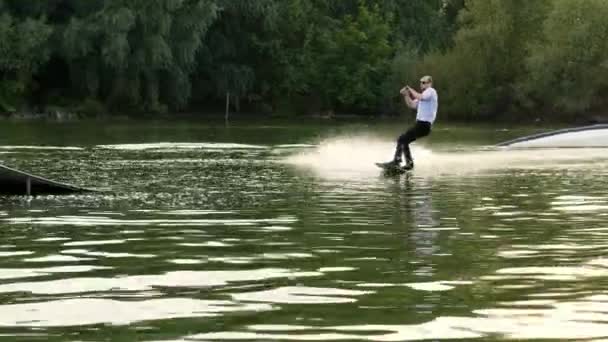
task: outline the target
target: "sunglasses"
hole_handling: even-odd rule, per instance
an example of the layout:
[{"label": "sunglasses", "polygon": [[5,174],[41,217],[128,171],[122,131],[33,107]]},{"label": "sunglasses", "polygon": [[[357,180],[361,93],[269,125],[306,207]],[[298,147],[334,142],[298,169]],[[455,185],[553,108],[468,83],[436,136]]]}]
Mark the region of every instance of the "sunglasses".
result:
[{"label": "sunglasses", "polygon": [[429,82],[425,81],[420,81],[420,84],[426,84]]}]

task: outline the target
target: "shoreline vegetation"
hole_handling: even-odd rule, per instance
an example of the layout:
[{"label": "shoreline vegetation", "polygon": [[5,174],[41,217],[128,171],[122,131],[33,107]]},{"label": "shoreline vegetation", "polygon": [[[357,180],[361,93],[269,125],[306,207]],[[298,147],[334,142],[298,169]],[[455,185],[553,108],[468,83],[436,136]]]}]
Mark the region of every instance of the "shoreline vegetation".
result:
[{"label": "shoreline vegetation", "polygon": [[[343,122],[363,123],[368,122],[402,122],[405,126],[415,120],[415,113],[383,115],[367,115],[340,113],[326,113],[303,116],[304,115],[291,116],[263,113],[251,113],[247,112],[231,113],[229,119],[225,119],[225,113],[217,112],[190,112],[168,113],[151,113],[99,115],[95,116],[85,115],[59,108],[50,111],[34,113],[28,112],[0,113],[0,121],[27,122],[41,122],[72,123],[84,121],[138,121],[159,120],[163,121],[184,120],[195,122],[205,120],[216,123],[223,122],[228,125],[255,121],[262,122]],[[475,120],[458,117],[454,118],[443,118],[437,125],[466,124],[478,124],[484,126],[490,124],[497,124],[515,127],[520,126],[537,126],[541,127],[546,125],[560,127],[566,127],[583,126],[599,124],[608,124],[608,116],[583,116],[585,117],[563,119],[559,118],[548,119],[540,117],[515,118],[509,117],[498,117],[491,120]]]},{"label": "shoreline vegetation", "polygon": [[608,1],[587,0],[584,7],[576,0],[340,0],[151,0],[142,2],[121,0],[64,0],[42,1],[0,0],[0,118],[14,120],[46,120],[67,121],[91,118],[204,117],[271,117],[332,119],[339,118],[411,118],[412,114],[402,103],[398,91],[405,84],[417,87],[419,77],[426,74],[433,75],[439,95],[441,120],[452,122],[535,122],[583,124],[608,122],[608,20]]}]

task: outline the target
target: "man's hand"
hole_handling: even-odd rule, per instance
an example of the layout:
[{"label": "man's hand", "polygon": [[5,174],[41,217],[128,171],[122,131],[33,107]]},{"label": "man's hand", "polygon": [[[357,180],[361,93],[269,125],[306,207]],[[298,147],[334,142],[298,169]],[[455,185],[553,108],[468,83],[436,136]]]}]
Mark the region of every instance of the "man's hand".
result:
[{"label": "man's hand", "polygon": [[408,95],[409,91],[409,86],[407,86],[403,87],[400,91],[400,94],[404,96],[407,95]]},{"label": "man's hand", "polygon": [[407,90],[411,98],[415,100],[420,100],[422,96],[421,93],[419,93],[414,89],[408,86],[407,85]]}]

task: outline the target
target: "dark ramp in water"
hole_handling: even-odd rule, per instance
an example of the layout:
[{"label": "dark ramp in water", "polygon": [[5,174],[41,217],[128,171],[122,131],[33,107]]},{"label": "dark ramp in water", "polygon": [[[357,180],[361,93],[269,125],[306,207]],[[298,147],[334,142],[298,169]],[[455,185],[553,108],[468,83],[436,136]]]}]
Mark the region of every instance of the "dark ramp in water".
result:
[{"label": "dark ramp in water", "polygon": [[0,164],[0,195],[61,195],[77,193],[93,192],[93,190],[82,188],[67,184],[57,182],[11,168]]},{"label": "dark ramp in water", "polygon": [[520,147],[525,148],[548,147],[608,147],[608,124],[598,124],[594,125],[563,129],[522,137],[504,142],[496,145],[502,147]]}]

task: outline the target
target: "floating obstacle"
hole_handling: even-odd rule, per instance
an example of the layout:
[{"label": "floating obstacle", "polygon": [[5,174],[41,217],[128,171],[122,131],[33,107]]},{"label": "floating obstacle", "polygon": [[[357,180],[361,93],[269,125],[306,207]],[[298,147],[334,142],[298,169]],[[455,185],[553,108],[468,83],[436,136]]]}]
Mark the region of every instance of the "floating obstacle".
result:
[{"label": "floating obstacle", "polygon": [[556,148],[579,147],[608,147],[608,124],[599,124],[595,125],[563,129],[532,135],[523,137],[503,142],[497,145],[501,147],[534,148]]},{"label": "floating obstacle", "polygon": [[57,182],[24,172],[2,165],[0,165],[0,195],[25,195],[29,196],[42,195],[59,195],[89,192],[93,192],[93,190],[82,188],[67,184]]}]

